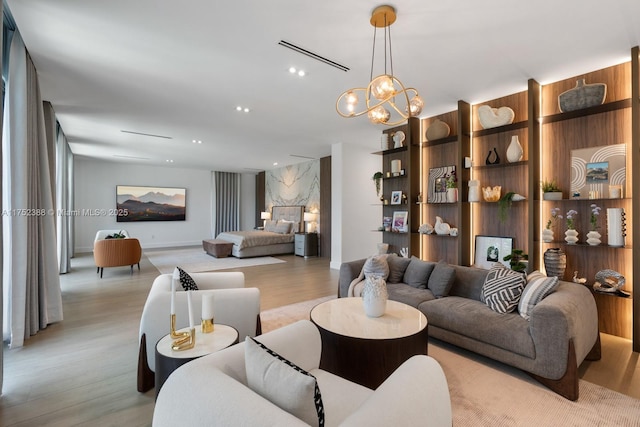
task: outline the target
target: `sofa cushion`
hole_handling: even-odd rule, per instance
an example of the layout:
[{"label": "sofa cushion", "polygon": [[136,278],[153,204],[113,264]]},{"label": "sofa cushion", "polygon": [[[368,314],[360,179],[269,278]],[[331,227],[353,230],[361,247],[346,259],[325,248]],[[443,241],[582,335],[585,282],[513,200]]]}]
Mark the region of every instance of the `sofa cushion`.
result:
[{"label": "sofa cushion", "polygon": [[387,262],[387,255],[386,254],[382,255],[375,255],[368,258],[365,262],[363,269],[364,278],[370,277],[375,275],[381,277],[386,280],[389,274],[389,266]]},{"label": "sofa cushion", "polygon": [[454,283],[449,293],[450,296],[458,296],[473,299],[477,301],[480,301],[481,290],[489,270],[465,266],[451,265],[455,271],[455,276]]},{"label": "sofa cushion", "polygon": [[416,288],[427,289],[427,284],[430,276],[435,266],[435,263],[421,260],[414,256],[412,256],[409,264],[406,269],[403,280],[408,285]]},{"label": "sofa cushion", "polygon": [[417,308],[427,316],[429,324],[429,333],[437,337],[436,328],[460,335],[472,339],[481,343],[485,343],[507,351],[531,358],[536,358],[536,353],[532,337],[529,331],[530,324],[517,313],[500,314],[492,310],[485,304],[479,301],[467,298],[449,296],[447,297],[423,302]]},{"label": "sofa cushion", "polygon": [[555,290],[558,285],[558,277],[548,277],[539,271],[537,270],[527,276],[527,284],[522,294],[518,307],[518,311],[522,317],[528,320],[535,305]]},{"label": "sofa cushion", "polygon": [[387,283],[387,290],[389,295],[389,299],[403,303],[417,308],[422,302],[436,299],[432,291],[428,289],[416,288],[409,286],[404,283]]},{"label": "sofa cushion", "polygon": [[526,283],[524,274],[509,269],[500,263],[494,263],[486,277],[481,293],[481,300],[487,304],[491,309],[499,313],[509,313],[515,310],[518,305],[521,295]]},{"label": "sofa cushion", "polygon": [[179,267],[176,267],[179,273],[179,280],[182,286],[185,291],[194,290],[198,290],[198,287],[193,279],[189,274]]},{"label": "sofa cushion", "polygon": [[442,261],[437,263],[429,277],[427,285],[428,289],[431,290],[436,298],[440,298],[448,295],[455,279],[455,270],[445,262]]},{"label": "sofa cushion", "polygon": [[313,426],[324,426],[324,410],[320,391],[315,377],[249,336],[245,338],[245,366],[248,386],[254,391],[284,410]]},{"label": "sofa cushion", "polygon": [[389,268],[389,275],[387,281],[389,283],[402,283],[405,272],[411,260],[411,259],[392,254],[387,257],[387,261]]}]

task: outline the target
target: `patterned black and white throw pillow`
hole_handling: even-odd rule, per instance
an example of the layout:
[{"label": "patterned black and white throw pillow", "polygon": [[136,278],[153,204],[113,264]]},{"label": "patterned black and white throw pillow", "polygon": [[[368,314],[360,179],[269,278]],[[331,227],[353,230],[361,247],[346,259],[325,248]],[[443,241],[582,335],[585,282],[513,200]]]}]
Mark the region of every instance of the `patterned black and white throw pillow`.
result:
[{"label": "patterned black and white throw pillow", "polygon": [[182,269],[179,267],[175,267],[178,269],[180,282],[182,286],[185,291],[193,290],[194,291],[198,290],[198,287],[192,277]]},{"label": "patterned black and white throw pillow", "polygon": [[481,301],[488,305],[493,310],[501,314],[513,312],[517,307],[526,283],[526,279],[524,274],[509,269],[500,263],[494,263],[486,277],[485,281],[481,290]]}]

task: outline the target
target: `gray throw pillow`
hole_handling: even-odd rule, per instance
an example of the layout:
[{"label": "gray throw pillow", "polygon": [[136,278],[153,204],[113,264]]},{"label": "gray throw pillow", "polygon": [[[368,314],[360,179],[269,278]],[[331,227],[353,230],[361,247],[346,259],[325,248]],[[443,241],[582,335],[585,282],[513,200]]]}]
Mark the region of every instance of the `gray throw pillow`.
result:
[{"label": "gray throw pillow", "polygon": [[455,280],[455,269],[443,261],[439,261],[435,266],[428,280],[428,289],[432,291],[436,298],[448,296],[450,290]]},{"label": "gray throw pillow", "polygon": [[421,260],[418,257],[412,256],[405,272],[403,281],[410,286],[421,289],[427,289],[428,280],[435,266],[435,263]]},{"label": "gray throw pillow", "polygon": [[389,268],[389,275],[387,281],[389,283],[398,283],[402,282],[406,270],[411,261],[411,259],[398,256],[394,254],[388,256],[387,261]]}]

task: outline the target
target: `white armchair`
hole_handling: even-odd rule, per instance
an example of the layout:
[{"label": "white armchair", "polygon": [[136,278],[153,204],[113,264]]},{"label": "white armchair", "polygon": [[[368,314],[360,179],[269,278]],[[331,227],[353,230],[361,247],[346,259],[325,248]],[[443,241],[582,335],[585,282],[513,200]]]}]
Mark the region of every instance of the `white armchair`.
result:
[{"label": "white armchair", "polygon": [[[260,313],[260,293],[258,288],[244,288],[244,274],[240,272],[190,273],[200,290],[192,292],[194,324],[200,325],[203,292],[214,292],[214,312],[215,322],[232,326],[238,331],[240,341],[247,336],[255,336],[261,334]],[[144,306],[140,323],[137,386],[138,391],[145,392],[154,387],[155,377],[155,346],[158,340],[170,332],[170,310],[172,274],[162,274],[155,279]],[[175,301],[176,317],[176,329],[187,327],[189,323],[186,293],[178,283]]]},{"label": "white armchair", "polygon": [[[452,426],[452,417],[449,391],[444,372],[435,359],[424,355],[412,356],[374,391],[320,369],[321,338],[316,326],[309,321],[303,320],[260,336],[258,340],[271,349],[316,377],[324,406],[325,426],[388,426],[393,425]],[[254,392],[247,385],[243,342],[226,349],[192,361],[180,367],[172,373],[164,384],[157,398],[153,418],[153,427],[218,425],[231,426],[303,426],[308,425]]]}]

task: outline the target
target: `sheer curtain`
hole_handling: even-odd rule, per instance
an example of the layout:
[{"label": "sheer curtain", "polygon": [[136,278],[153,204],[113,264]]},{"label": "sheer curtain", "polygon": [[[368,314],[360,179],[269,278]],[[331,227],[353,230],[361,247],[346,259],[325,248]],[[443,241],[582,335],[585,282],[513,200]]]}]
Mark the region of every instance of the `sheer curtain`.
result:
[{"label": "sheer curtain", "polygon": [[56,205],[57,213],[56,220],[57,246],[60,274],[70,272],[70,260],[73,254],[73,222],[74,216],[67,214],[73,210],[73,170],[74,166],[73,155],[68,144],[66,137],[58,123],[55,124],[56,138]]},{"label": "sheer curtain", "polygon": [[239,230],[240,220],[240,175],[236,173],[218,172],[212,172],[213,189],[212,206],[212,221],[213,237],[224,231]]},{"label": "sheer curtain", "polygon": [[54,322],[62,321],[62,304],[56,253],[56,242],[53,188],[51,165],[54,148],[51,141],[47,143],[43,105],[38,87],[36,70],[27,53],[20,35],[17,30],[13,36],[9,57],[9,73],[4,103],[4,119],[2,149],[2,165],[3,171],[2,194],[3,211],[9,214],[3,216],[3,338],[10,341],[11,348],[22,346],[25,339]]}]

